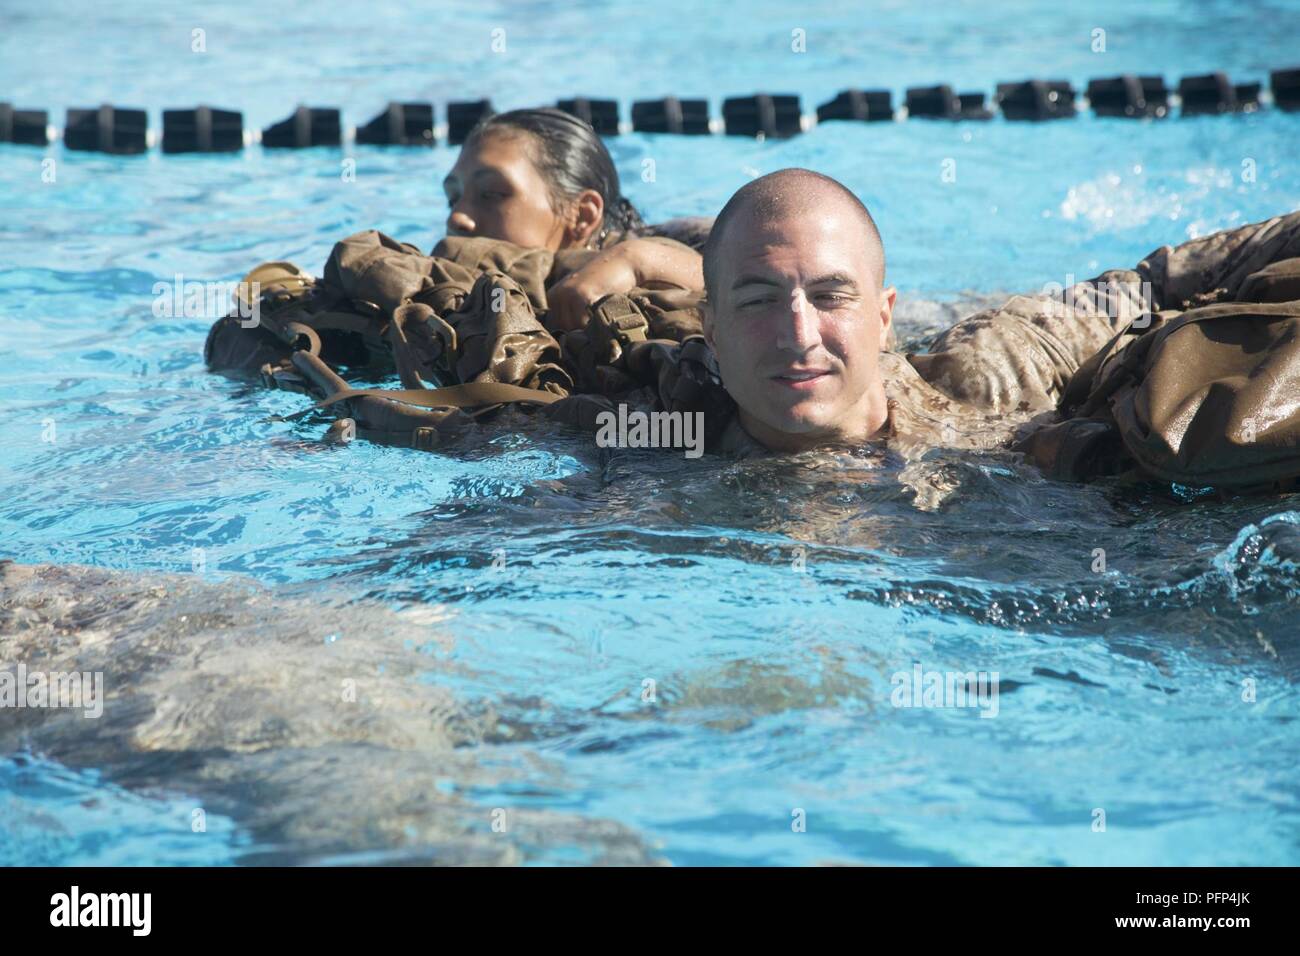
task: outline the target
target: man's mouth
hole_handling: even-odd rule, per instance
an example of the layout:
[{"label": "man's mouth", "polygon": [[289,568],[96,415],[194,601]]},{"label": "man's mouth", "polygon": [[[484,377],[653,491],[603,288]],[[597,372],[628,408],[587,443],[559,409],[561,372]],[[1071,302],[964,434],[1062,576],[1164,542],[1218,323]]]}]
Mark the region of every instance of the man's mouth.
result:
[{"label": "man's mouth", "polygon": [[772,376],[772,380],[782,386],[796,390],[808,390],[816,387],[818,383],[831,375],[830,370],[820,369],[808,369],[806,370],[789,370]]}]

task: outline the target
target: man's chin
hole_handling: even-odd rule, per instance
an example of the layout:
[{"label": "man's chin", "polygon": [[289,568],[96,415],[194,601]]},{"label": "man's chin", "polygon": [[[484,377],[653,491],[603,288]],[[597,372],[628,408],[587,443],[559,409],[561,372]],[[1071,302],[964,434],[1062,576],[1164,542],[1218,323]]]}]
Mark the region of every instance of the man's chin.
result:
[{"label": "man's chin", "polygon": [[823,421],[820,416],[804,415],[797,416],[783,416],[776,425],[781,431],[791,434],[804,435],[826,434],[834,431],[832,423]]},{"label": "man's chin", "polygon": [[811,397],[799,401],[775,403],[764,418],[771,426],[792,434],[812,434],[834,430],[836,424],[835,417],[824,403],[814,401]]},{"label": "man's chin", "polygon": [[812,403],[801,403],[793,408],[765,409],[763,415],[753,415],[742,412],[741,423],[752,434],[764,432],[773,437],[784,436],[804,440],[833,435],[836,431],[834,423],[827,420],[824,408],[802,407]]}]

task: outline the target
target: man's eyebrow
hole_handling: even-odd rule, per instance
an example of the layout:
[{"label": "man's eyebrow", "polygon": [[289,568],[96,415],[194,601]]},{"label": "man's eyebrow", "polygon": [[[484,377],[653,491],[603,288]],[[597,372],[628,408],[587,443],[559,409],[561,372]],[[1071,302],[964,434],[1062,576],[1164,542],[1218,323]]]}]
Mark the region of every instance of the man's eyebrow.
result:
[{"label": "man's eyebrow", "polygon": [[834,285],[847,286],[857,290],[857,282],[850,276],[841,272],[835,272],[816,277],[805,284],[810,287],[822,285]]},{"label": "man's eyebrow", "polygon": [[758,285],[774,287],[780,287],[782,283],[769,277],[753,274],[739,276],[732,284],[731,289],[735,290],[748,285]]},{"label": "man's eyebrow", "polygon": [[[835,285],[846,286],[856,290],[857,282],[848,274],[840,272],[835,272],[822,275],[808,281],[805,285],[809,287],[828,285]],[[757,285],[771,287],[780,287],[785,284],[770,277],[754,274],[747,274],[739,277],[733,284],[731,288],[735,290],[750,285]]]}]

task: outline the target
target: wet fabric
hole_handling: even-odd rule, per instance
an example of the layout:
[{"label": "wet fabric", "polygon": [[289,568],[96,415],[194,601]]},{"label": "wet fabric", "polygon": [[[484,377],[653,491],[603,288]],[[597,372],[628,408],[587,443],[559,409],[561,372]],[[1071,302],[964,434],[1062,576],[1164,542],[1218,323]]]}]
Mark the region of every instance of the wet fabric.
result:
[{"label": "wet fabric", "polygon": [[[1013,446],[1052,477],[1077,480],[1112,474],[1226,488],[1288,488],[1300,473],[1300,212],[1155,250],[1133,269],[1109,271],[1069,288],[1013,297],[1001,306],[963,319],[940,335],[926,353],[883,352],[880,365],[890,408],[884,442],[907,458],[919,457],[934,447],[985,449]],[[765,453],[734,419],[711,429],[716,451],[745,456]]]},{"label": "wet fabric", "polygon": [[[976,449],[1013,446],[1052,477],[1076,479],[1119,473],[1228,487],[1282,484],[1300,473],[1300,212],[1156,250],[1132,269],[1111,270],[1066,289],[1014,296],[1001,306],[965,318],[940,335],[925,353],[883,352],[880,363],[889,406],[886,442],[908,458],[937,446]],[[207,345],[210,366],[247,373],[256,365],[264,381],[328,396],[349,388],[333,369],[392,362],[407,389],[463,383],[514,385],[549,394],[542,414],[593,431],[600,414],[622,403],[647,411],[702,412],[709,451],[740,456],[765,453],[741,426],[702,333],[702,292],[680,288],[636,289],[594,303],[586,328],[556,336],[546,327],[546,289],[595,255],[585,250],[554,253],[495,240],[448,237],[429,255],[370,230],[339,242],[317,283],[281,262],[260,267],[271,286],[261,327],[247,331],[232,317],[217,323]],[[434,448],[483,411],[436,405],[437,395],[406,419],[402,401],[387,400],[374,439]]]},{"label": "wet fabric", "polygon": [[1016,447],[1053,478],[1082,479],[1108,474],[1158,478],[1198,487],[1287,489],[1300,474],[1300,212],[1157,250],[1134,270],[1149,286],[1150,310],[1129,321],[1072,373],[1059,393],[1055,413],[1021,435]]},{"label": "wet fabric", "polygon": [[1215,487],[1283,486],[1300,473],[1300,224],[1299,212],[1154,251],[1132,270],[1113,270],[1056,294],[1013,297],[1001,307],[963,319],[939,337],[928,353],[905,356],[914,376],[896,360],[886,364],[886,392],[900,407],[900,446],[923,450],[928,444],[992,448],[1009,440],[1050,476],[1075,480],[1116,473]]},{"label": "wet fabric", "polygon": [[[227,375],[258,378],[266,385],[310,393],[349,417],[356,434],[372,440],[432,450],[463,430],[470,419],[519,400],[519,389],[536,393],[525,404],[541,404],[578,392],[616,395],[670,375],[664,364],[675,365],[672,347],[701,331],[700,293],[663,283],[598,302],[585,329],[556,335],[546,327],[548,288],[589,261],[596,252],[529,249],[496,239],[445,237],[429,255],[371,229],[337,242],[318,281],[290,263],[266,263],[244,279],[261,285],[257,322],[247,321],[237,311],[214,324],[204,350],[209,368]],[[405,392],[351,388],[340,371],[398,372]],[[556,411],[558,420],[585,421],[579,407]],[[646,237],[646,241],[677,244],[668,237]],[[474,393],[445,387],[481,385]]]}]

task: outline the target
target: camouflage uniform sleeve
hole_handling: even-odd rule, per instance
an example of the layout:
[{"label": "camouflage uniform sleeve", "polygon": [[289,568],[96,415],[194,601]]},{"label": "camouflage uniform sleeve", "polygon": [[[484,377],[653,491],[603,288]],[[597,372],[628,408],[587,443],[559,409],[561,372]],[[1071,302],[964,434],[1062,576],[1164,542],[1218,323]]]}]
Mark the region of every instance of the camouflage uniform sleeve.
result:
[{"label": "camouflage uniform sleeve", "polygon": [[1054,407],[1074,372],[1128,323],[1146,311],[1141,274],[1131,270],[1112,270],[1066,289],[1012,297],[999,308],[982,312],[961,320],[936,339],[928,353],[906,356],[919,374],[935,388],[959,402],[996,413],[1041,411]]},{"label": "camouflage uniform sleeve", "polygon": [[1064,290],[1010,298],[1002,307],[967,317],[939,336],[928,353],[907,356],[909,361],[930,384],[955,400],[998,413],[1018,410],[1032,412],[1054,408],[1074,373],[1134,320],[1159,310],[1180,309],[1225,299],[1235,300],[1249,276],[1268,265],[1300,255],[1300,211],[1169,247],[1165,246],[1148,255],[1135,269],[1110,271]]},{"label": "camouflage uniform sleeve", "polygon": [[1221,300],[1237,301],[1243,285],[1251,274],[1283,260],[1300,257],[1300,210],[1286,215],[1224,231],[1183,243],[1175,247],[1164,246],[1149,254],[1136,269],[1150,285],[1157,309],[1182,309]]}]

